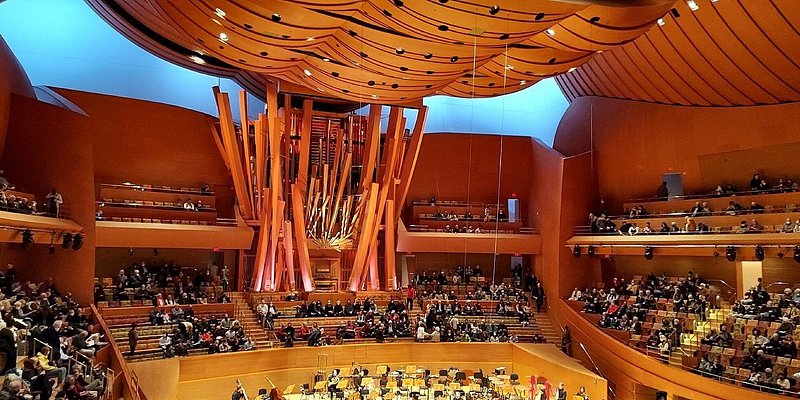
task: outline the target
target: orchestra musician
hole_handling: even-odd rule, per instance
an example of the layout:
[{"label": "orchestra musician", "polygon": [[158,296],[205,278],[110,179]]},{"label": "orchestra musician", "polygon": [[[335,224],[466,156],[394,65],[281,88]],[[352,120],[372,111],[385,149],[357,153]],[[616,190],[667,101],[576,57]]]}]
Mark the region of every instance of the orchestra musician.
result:
[{"label": "orchestra musician", "polygon": [[332,399],[334,397],[334,393],[337,389],[337,385],[338,385],[341,379],[340,374],[340,369],[333,369],[329,375],[328,374],[327,383],[328,391]]}]

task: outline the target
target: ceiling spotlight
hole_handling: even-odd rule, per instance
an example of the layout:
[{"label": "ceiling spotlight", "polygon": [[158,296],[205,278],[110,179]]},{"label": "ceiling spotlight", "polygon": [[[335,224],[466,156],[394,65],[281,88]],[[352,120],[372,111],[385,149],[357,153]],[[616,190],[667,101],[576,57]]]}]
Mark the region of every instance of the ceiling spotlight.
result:
[{"label": "ceiling spotlight", "polygon": [[761,245],[757,245],[755,248],[755,257],[757,261],[763,261],[765,257],[765,252],[764,248]]},{"label": "ceiling spotlight", "polygon": [[568,71],[568,73],[570,73],[576,70],[578,68],[576,67],[571,67]]},{"label": "ceiling spotlight", "polygon": [[698,4],[693,0],[687,0],[686,2],[689,7],[692,11],[697,11],[699,8]]},{"label": "ceiling spotlight", "polygon": [[509,70],[513,70],[514,69],[513,65],[509,64],[508,64],[504,67]]},{"label": "ceiling spotlight", "polygon": [[320,87],[317,87],[317,90],[321,92],[324,92],[324,89]]},{"label": "ceiling spotlight", "polygon": [[216,8],[215,13],[218,16],[222,18],[225,18],[226,14],[222,9],[218,8]]},{"label": "ceiling spotlight", "polygon": [[204,59],[199,56],[196,55],[192,55],[188,57],[190,60],[198,64],[200,64],[202,65],[206,63]]},{"label": "ceiling spotlight", "polygon": [[494,5],[489,8],[489,12],[491,15],[495,15],[500,12],[501,8],[499,5]]},{"label": "ceiling spotlight", "polygon": [[545,33],[550,36],[554,36],[555,34],[555,30],[551,28],[545,30]]},{"label": "ceiling spotlight", "polygon": [[309,69],[304,69],[304,71],[303,71],[305,75],[310,77],[312,75],[311,71],[307,70]]},{"label": "ceiling spotlight", "polygon": [[397,47],[399,48],[396,48],[396,52],[397,54],[401,54],[405,53],[405,49],[401,47]]},{"label": "ceiling spotlight", "polygon": [[282,18],[280,14],[276,13],[274,13],[271,17],[272,21],[277,22],[281,21]]},{"label": "ceiling spotlight", "polygon": [[70,233],[64,233],[62,236],[62,245],[61,243],[62,248],[66,249],[70,247],[73,241],[73,235]]},{"label": "ceiling spotlight", "polygon": [[657,21],[658,26],[664,26],[665,24],[665,22],[663,18],[659,18]]},{"label": "ceiling spotlight", "polygon": [[83,245],[83,235],[81,234],[75,234],[73,238],[72,249],[75,251],[79,250]]},{"label": "ceiling spotlight", "polygon": [[429,52],[427,53],[426,53],[422,56],[426,59],[431,59],[433,55],[433,54]]},{"label": "ceiling spotlight", "polygon": [[645,246],[644,249],[644,256],[646,260],[652,260],[654,256],[654,251],[653,247],[649,246]]},{"label": "ceiling spotlight", "polygon": [[575,245],[573,249],[573,256],[576,258],[580,258],[581,254],[581,250],[580,246],[576,245]]},{"label": "ceiling spotlight", "polygon": [[328,58],[322,58],[322,61],[324,62],[328,62],[331,60]]},{"label": "ceiling spotlight", "polygon": [[375,94],[374,94],[372,95],[371,96],[372,99],[376,99],[379,97]]},{"label": "ceiling spotlight", "polygon": [[219,39],[224,42],[227,42],[229,39],[228,35],[225,33],[223,32],[219,34]]},{"label": "ceiling spotlight", "polygon": [[134,249],[131,247],[128,251],[128,255],[131,256],[135,255],[134,254]]},{"label": "ceiling spotlight", "polygon": [[394,4],[398,7],[402,7],[404,5],[404,1],[402,0],[393,0]]},{"label": "ceiling spotlight", "polygon": [[732,262],[736,260],[737,255],[736,254],[736,248],[733,246],[728,246],[726,249],[726,258],[727,260]]},{"label": "ceiling spotlight", "polygon": [[21,246],[23,249],[27,249],[30,245],[34,243],[34,236],[33,232],[29,229],[26,229],[26,230],[22,232],[22,239]]},{"label": "ceiling spotlight", "polygon": [[452,56],[450,60],[451,63],[457,62],[459,58],[458,56]]},{"label": "ceiling spotlight", "polygon": [[315,37],[309,37],[308,36],[307,41],[311,41],[315,40]]},{"label": "ceiling spotlight", "polygon": [[520,80],[520,85],[523,86],[527,84],[527,81],[526,80],[522,80],[521,82]]}]

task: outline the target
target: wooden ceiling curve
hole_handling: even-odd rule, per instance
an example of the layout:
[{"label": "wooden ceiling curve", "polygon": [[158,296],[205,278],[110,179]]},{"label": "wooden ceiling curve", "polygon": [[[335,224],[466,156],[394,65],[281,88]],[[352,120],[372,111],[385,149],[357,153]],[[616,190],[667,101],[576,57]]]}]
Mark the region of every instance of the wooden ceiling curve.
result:
[{"label": "wooden ceiling curve", "polygon": [[758,1],[736,0],[679,0],[661,20],[651,25],[648,31],[631,42],[597,55],[570,73],[560,75],[555,79],[570,101],[581,96],[600,96],[679,105],[704,106],[750,106],[800,101],[800,25],[800,2],[793,0],[770,0]]},{"label": "wooden ceiling curve", "polygon": [[191,69],[234,78],[254,93],[262,93],[266,81],[283,81],[308,88],[323,95],[348,100],[392,104],[409,102],[432,94],[446,94],[462,97],[492,97],[521,90],[544,78],[562,74],[589,61],[600,51],[608,51],[630,42],[647,32],[673,5],[675,0],[587,1],[539,0],[314,0],[86,0],[97,13],[124,35],[146,49],[165,59]]}]

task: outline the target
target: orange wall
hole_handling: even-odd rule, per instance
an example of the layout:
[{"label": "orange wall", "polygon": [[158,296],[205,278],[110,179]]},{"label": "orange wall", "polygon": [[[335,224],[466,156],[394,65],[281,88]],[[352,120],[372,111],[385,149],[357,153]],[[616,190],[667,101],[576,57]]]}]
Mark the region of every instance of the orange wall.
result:
[{"label": "orange wall", "polygon": [[91,300],[94,274],[94,241],[95,237],[94,214],[94,181],[92,173],[92,140],[86,117],[58,107],[19,95],[12,95],[12,111],[2,164],[8,180],[24,187],[40,199],[55,186],[61,194],[72,220],[84,228],[84,246],[80,251],[65,250],[58,245],[55,254],[48,254],[48,243],[35,245],[24,251],[18,245],[9,245],[2,255],[16,261],[20,279],[40,281],[52,276],[62,292],[71,291],[79,301],[87,303]]},{"label": "orange wall", "polygon": [[0,35],[0,154],[2,154],[7,132],[11,108],[11,94],[14,93],[26,96],[31,98],[35,97],[31,84],[24,70],[2,37]]},{"label": "orange wall", "polygon": [[800,152],[800,140],[796,128],[800,122],[800,104],[785,104],[770,106],[717,108],[709,107],[681,107],[623,100],[589,97],[582,97],[573,102],[562,119],[555,138],[554,148],[567,156],[587,152],[592,144],[595,151],[595,164],[600,196],[614,206],[628,199],[654,196],[664,173],[682,172],[685,192],[710,192],[718,183],[729,182],[740,188],[746,186],[753,173],[760,171],[774,182],[780,175],[800,179],[800,166],[793,157],[781,156]]},{"label": "orange wall", "polygon": [[[426,133],[423,138],[418,160],[407,198],[407,204],[419,200],[426,200],[433,196],[443,200],[468,200],[474,202],[496,203],[499,190],[501,205],[506,204],[512,193],[516,193],[521,200],[521,215],[526,216],[529,204],[525,204],[529,194],[528,178],[532,165],[531,138],[521,137],[475,134],[451,133]],[[502,178],[497,181],[502,159]]]},{"label": "orange wall", "polygon": [[182,266],[192,266],[204,271],[215,261],[221,270],[224,263],[224,253],[207,250],[183,249],[158,249],[158,255],[153,254],[153,249],[134,249],[134,254],[130,256],[128,248],[96,248],[96,277],[116,277],[121,269],[131,270],[133,262],[145,261],[148,266],[171,264]]},{"label": "orange wall", "polygon": [[[496,266],[495,273],[495,278],[498,282],[502,282],[503,278],[507,278],[511,277],[511,270],[512,266],[511,261],[512,255],[504,254],[497,255],[496,260],[492,254],[455,253],[416,253],[414,270],[410,269],[408,270],[417,274],[430,270],[435,271],[445,270],[448,271],[454,271],[456,265],[469,265],[471,266],[480,265],[484,276],[487,277],[487,281],[491,282],[493,266]],[[530,271],[530,256],[522,256],[523,260],[523,271]]]},{"label": "orange wall", "polygon": [[[73,102],[89,115],[88,126],[93,137],[95,179],[97,183],[121,183],[127,181],[145,184],[198,187],[205,183],[216,185],[232,186],[231,178],[217,148],[210,130],[211,116],[182,108],[152,102],[64,89],[55,90]],[[217,203],[220,210],[226,206],[218,199]],[[232,191],[223,192],[228,196],[233,196]],[[215,187],[216,192],[221,192],[222,188]]]}]

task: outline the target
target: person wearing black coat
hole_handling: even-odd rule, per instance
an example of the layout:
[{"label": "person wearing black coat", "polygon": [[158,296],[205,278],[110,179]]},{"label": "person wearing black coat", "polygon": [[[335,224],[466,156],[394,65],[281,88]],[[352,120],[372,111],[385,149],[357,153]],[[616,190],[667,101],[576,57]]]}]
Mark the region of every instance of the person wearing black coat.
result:
[{"label": "person wearing black coat", "polygon": [[47,345],[51,347],[51,360],[59,360],[61,356],[60,333],[63,323],[64,322],[60,320],[55,320],[53,324],[42,331],[41,335],[43,340]]},{"label": "person wearing black coat", "polygon": [[5,363],[3,367],[3,373],[15,367],[16,365],[16,357],[17,351],[14,333],[9,329],[4,321],[0,321],[0,354],[4,354],[6,356]]},{"label": "person wearing black coat", "polygon": [[538,282],[534,292],[533,295],[535,297],[536,301],[537,313],[539,313],[540,312],[543,305],[545,295],[543,285],[542,287],[541,282]]}]

